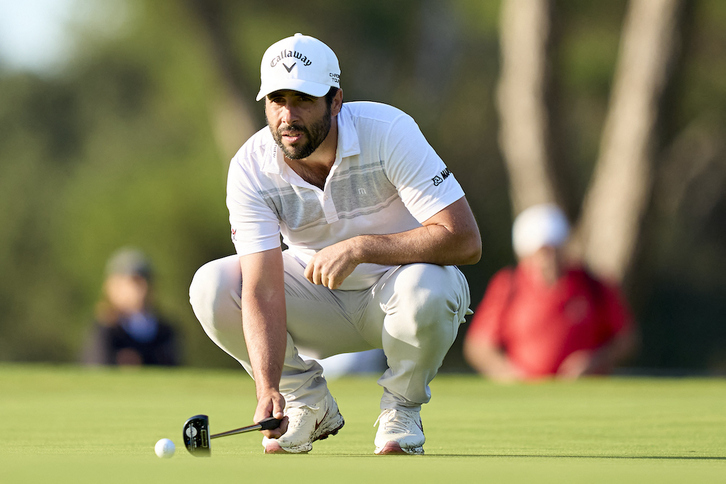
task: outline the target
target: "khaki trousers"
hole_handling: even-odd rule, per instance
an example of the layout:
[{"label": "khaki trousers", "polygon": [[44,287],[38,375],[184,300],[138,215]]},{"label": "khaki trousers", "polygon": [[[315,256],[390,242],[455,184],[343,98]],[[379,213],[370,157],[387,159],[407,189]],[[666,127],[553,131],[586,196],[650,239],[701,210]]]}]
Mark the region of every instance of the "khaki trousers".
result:
[{"label": "khaki trousers", "polygon": [[[380,408],[418,409],[431,398],[429,386],[456,337],[459,326],[469,312],[470,296],[466,279],[457,267],[418,263],[394,267],[388,271],[371,288],[357,291],[332,290],[310,283],[304,276],[304,266],[295,258],[284,251],[285,287],[288,339],[280,390],[289,406],[317,404],[328,392],[321,365],[313,360],[302,360],[298,352],[316,358],[324,358],[332,355],[381,348],[386,356],[388,368],[378,381],[384,390]],[[195,314],[207,335],[222,349],[240,362],[250,375],[252,374],[241,324],[241,275],[238,256],[234,255],[207,263],[197,271],[190,287],[190,301]]]}]

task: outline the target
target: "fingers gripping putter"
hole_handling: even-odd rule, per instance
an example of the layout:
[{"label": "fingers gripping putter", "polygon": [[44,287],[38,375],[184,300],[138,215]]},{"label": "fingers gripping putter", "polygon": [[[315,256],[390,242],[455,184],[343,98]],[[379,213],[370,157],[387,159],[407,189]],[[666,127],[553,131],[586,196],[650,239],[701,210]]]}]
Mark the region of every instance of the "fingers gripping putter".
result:
[{"label": "fingers gripping putter", "polygon": [[281,424],[281,420],[271,417],[267,418],[256,424],[212,435],[210,435],[209,428],[209,419],[207,415],[199,415],[189,418],[185,423],[183,429],[183,439],[186,449],[193,455],[199,457],[211,456],[210,440],[215,438],[233,435],[260,430],[271,430],[277,428]]}]

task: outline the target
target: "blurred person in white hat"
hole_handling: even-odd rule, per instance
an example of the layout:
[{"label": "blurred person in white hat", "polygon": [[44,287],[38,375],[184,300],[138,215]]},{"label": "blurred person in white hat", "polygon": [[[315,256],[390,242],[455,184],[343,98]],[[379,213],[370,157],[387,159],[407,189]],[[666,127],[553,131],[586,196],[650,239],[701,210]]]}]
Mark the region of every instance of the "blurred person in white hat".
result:
[{"label": "blurred person in white hat", "polygon": [[419,409],[431,399],[430,385],[469,310],[469,285],[457,265],[477,263],[482,252],[479,230],[459,182],[427,141],[412,118],[397,108],[376,102],[344,102],[337,55],[322,41],[299,33],[271,45],[261,59],[261,86],[256,100],[264,100],[267,124],[244,144],[232,160],[228,174],[227,202],[236,254],[204,265],[197,271],[190,288],[190,302],[207,335],[221,348],[237,360],[255,380],[257,395],[254,422],[271,416],[282,420],[279,428],[262,432],[265,453],[308,453],[315,442],[336,434],[344,425],[344,418],[330,392],[318,358],[377,349],[384,351],[386,367],[377,382],[383,388],[374,454],[422,454],[425,440]]},{"label": "blurred person in white hat", "polygon": [[96,306],[95,318],[83,350],[82,361],[90,365],[108,365],[131,366],[150,365],[173,366],[179,363],[178,335],[175,326],[161,317],[153,302],[153,270],[151,262],[145,254],[136,248],[125,247],[114,252],[107,262],[101,297]]},{"label": "blurred person in white hat", "polygon": [[513,248],[518,259],[517,267],[502,269],[494,275],[470,323],[464,342],[464,356],[473,369],[493,380],[506,381],[557,378],[575,379],[586,375],[607,374],[633,354],[635,346],[634,328],[631,313],[617,287],[599,280],[582,267],[566,261],[563,252],[570,230],[567,218],[561,209],[552,203],[529,207],[516,217],[512,231]]}]

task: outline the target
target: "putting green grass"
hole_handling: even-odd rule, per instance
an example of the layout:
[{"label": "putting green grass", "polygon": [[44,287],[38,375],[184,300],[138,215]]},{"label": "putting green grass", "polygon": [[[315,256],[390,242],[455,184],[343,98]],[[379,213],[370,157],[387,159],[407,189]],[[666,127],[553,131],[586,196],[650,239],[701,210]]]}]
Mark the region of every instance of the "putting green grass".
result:
[{"label": "putting green grass", "polygon": [[[620,378],[501,386],[470,375],[439,375],[432,385],[433,399],[422,412],[427,439],[425,456],[373,456],[373,444],[380,392],[374,377],[340,378],[329,383],[347,423],[339,435],[316,443],[309,455],[263,455],[259,433],[234,436],[212,440],[212,458],[195,458],[187,453],[180,438],[185,419],[199,413],[209,414],[212,433],[249,425],[255,404],[253,383],[242,370],[146,369],[104,369],[0,364],[0,483],[259,483],[263,482],[308,483],[432,483],[475,482],[498,483],[726,483],[726,379],[668,379]],[[158,459],[152,450],[156,441],[167,436],[178,446],[172,459]]]}]

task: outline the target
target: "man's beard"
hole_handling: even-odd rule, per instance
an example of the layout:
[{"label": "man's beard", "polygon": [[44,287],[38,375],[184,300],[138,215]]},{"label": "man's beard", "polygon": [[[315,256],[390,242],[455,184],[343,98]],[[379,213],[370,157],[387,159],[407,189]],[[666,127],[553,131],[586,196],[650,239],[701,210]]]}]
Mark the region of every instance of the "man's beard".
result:
[{"label": "man's beard", "polygon": [[[277,129],[270,128],[275,141],[287,158],[297,160],[307,158],[320,146],[327,136],[331,128],[331,111],[329,107],[324,116],[307,127],[306,126],[297,124],[282,126]],[[289,131],[298,131],[302,133],[305,141],[296,146],[285,146],[282,141],[282,136]]]}]

